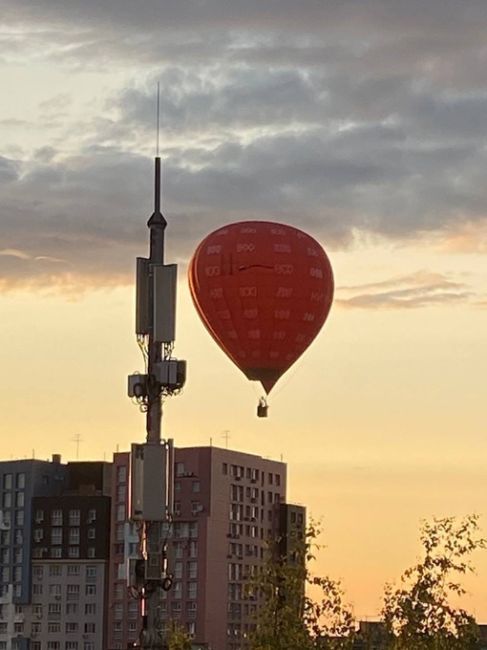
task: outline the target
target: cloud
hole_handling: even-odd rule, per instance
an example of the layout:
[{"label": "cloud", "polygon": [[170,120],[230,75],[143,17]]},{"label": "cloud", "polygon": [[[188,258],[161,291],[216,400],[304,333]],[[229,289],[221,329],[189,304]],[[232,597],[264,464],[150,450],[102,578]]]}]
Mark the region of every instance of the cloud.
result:
[{"label": "cloud", "polygon": [[387,279],[376,282],[357,286],[339,287],[337,293],[336,304],[346,308],[379,309],[410,309],[470,302],[476,295],[465,283],[453,281],[443,274],[424,271],[419,271],[412,274]]},{"label": "cloud", "polygon": [[[0,249],[24,251],[28,258],[1,255],[0,273],[5,287],[21,283],[64,283],[67,277],[95,284],[132,281],[133,256],[145,252],[147,233],[144,225],[152,203],[150,151],[154,141],[154,91],[157,80],[161,84],[164,169],[164,209],[169,220],[168,239],[174,257],[185,262],[200,238],[223,223],[240,219],[268,219],[293,223],[309,231],[329,247],[345,247],[364,234],[401,241],[427,237],[452,250],[474,250],[470,232],[480,232],[487,220],[487,191],[483,177],[487,156],[483,138],[487,128],[487,53],[483,26],[487,17],[486,0],[471,0],[466,8],[455,0],[378,0],[317,2],[212,0],[172,0],[139,4],[122,0],[61,2],[57,0],[3,0],[0,60],[34,68],[46,63],[62,77],[89,72],[104,78],[110,90],[93,102],[77,103],[77,95],[58,82],[51,95],[36,105],[37,119],[8,114],[0,118],[7,150],[12,153],[36,120],[46,132],[14,159],[0,156]],[[410,304],[462,295],[461,287],[438,288],[436,279],[423,278],[422,295],[396,294],[396,285],[362,288],[388,304]],[[123,88],[107,83],[119,73]]]}]

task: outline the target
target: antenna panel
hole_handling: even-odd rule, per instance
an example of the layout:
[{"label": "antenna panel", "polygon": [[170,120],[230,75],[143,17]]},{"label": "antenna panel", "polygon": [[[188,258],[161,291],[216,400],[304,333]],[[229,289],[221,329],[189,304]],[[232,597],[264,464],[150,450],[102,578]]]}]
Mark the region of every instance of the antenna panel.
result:
[{"label": "antenna panel", "polygon": [[154,284],[153,299],[154,320],[153,335],[155,341],[159,343],[169,343],[175,341],[176,309],[177,267],[176,263],[169,265],[159,265],[153,267]]},{"label": "antenna panel", "polygon": [[136,263],[136,335],[144,335],[149,333],[150,327],[149,296],[149,259],[138,257]]},{"label": "antenna panel", "polygon": [[155,444],[133,444],[131,452],[131,520],[160,521],[167,521],[168,514],[171,510],[168,500],[168,479],[172,474],[171,465],[173,461],[172,452],[168,445],[156,445]]}]

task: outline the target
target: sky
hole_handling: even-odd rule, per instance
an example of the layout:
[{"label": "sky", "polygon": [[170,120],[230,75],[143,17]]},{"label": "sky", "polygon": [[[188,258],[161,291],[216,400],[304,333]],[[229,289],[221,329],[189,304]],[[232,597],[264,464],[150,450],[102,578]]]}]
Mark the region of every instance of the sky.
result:
[{"label": "sky", "polygon": [[[157,82],[161,89],[161,154],[163,158],[163,211],[167,220],[167,259],[179,264],[177,356],[188,360],[188,381],[183,394],[165,404],[164,433],[179,445],[225,445],[225,430],[230,448],[288,461],[290,500],[306,504],[314,517],[322,520],[324,548],[315,570],[341,579],[358,616],[377,615],[384,583],[395,579],[418,557],[418,526],[425,517],[480,513],[487,532],[487,445],[485,410],[487,303],[487,145],[486,0],[258,0],[105,0],[101,3],[90,0],[0,0],[0,364],[0,454],[2,458],[63,456],[76,459],[75,435],[81,437],[79,458],[105,458],[144,437],[144,419],[126,396],[126,375],[144,367],[134,336],[134,260],[148,251],[146,222],[151,213]],[[335,273],[335,303],[320,336],[271,393],[269,419],[259,421],[254,414],[260,391],[237,370],[211,340],[191,305],[186,277],[187,263],[198,242],[216,227],[242,219],[262,219],[292,224],[310,233],[327,249]],[[487,623],[487,556],[476,556],[477,576],[469,579],[466,605]]]}]

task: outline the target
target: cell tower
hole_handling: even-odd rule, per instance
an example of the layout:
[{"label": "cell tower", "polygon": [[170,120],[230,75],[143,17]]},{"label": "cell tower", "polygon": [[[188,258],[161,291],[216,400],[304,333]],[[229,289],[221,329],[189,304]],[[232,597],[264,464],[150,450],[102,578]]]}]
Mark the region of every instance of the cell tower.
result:
[{"label": "cell tower", "polygon": [[137,524],[140,534],[141,559],[129,560],[128,575],[128,586],[133,596],[140,599],[143,625],[138,647],[145,649],[165,650],[167,645],[162,633],[159,617],[161,590],[170,590],[172,579],[167,560],[167,546],[173,518],[174,457],[173,440],[161,438],[162,405],[164,398],[178,393],[184,385],[186,377],[186,362],[172,357],[175,338],[177,265],[164,263],[164,237],[167,223],[161,212],[161,160],[158,154],[155,158],[155,184],[154,211],[147,224],[150,234],[149,258],[137,258],[136,275],[136,329],[137,341],[143,353],[146,367],[144,372],[128,376],[128,395],[135,400],[146,415],[146,443],[131,445],[131,484],[130,519]]}]

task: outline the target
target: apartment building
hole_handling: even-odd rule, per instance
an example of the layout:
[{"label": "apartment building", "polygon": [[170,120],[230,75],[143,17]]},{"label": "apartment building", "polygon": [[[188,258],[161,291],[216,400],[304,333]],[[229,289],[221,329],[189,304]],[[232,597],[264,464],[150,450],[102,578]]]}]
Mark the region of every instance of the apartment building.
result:
[{"label": "apartment building", "polygon": [[111,490],[112,498],[112,505],[110,525],[109,585],[107,615],[107,650],[127,649],[129,643],[134,643],[139,637],[141,624],[140,609],[140,602],[135,598],[131,597],[127,589],[127,564],[129,557],[139,557],[139,536],[136,526],[128,521],[129,513],[129,492],[130,452],[114,453]]},{"label": "apartment building", "polygon": [[[160,609],[161,626],[168,628],[174,621],[185,628],[194,639],[194,647],[212,650],[238,650],[245,649],[258,603],[246,594],[245,585],[268,555],[269,541],[281,540],[281,553],[290,549],[288,538],[297,539],[304,527],[305,508],[286,505],[286,464],[254,455],[213,447],[193,447],[175,449],[175,515],[169,542],[169,560],[174,579],[172,590],[163,594]],[[114,454],[114,469],[112,477],[112,511],[110,547],[108,627],[108,650],[124,649],[138,638],[140,630],[139,602],[131,597],[127,590],[126,574],[127,558],[138,555],[138,532],[127,523],[128,514],[130,453]]]},{"label": "apartment building", "polygon": [[51,462],[32,459],[31,460],[0,461],[0,650],[26,650],[28,646],[26,619],[29,615],[31,575],[32,499],[36,496],[59,495],[64,488],[66,477],[66,467],[62,465],[60,456],[54,455]]},{"label": "apartment building", "polygon": [[62,494],[55,496],[39,496],[32,499],[32,579],[30,628],[27,632],[30,639],[29,650],[105,650],[107,590],[107,578],[110,512],[111,464],[99,462],[84,463],[68,463],[66,470],[66,484]]}]

